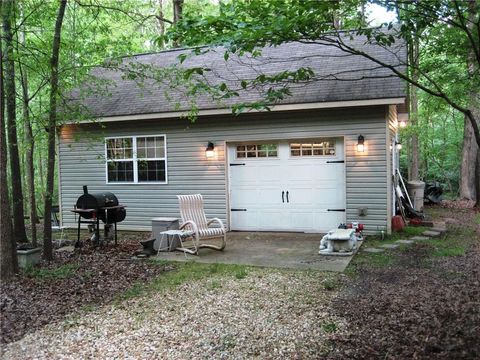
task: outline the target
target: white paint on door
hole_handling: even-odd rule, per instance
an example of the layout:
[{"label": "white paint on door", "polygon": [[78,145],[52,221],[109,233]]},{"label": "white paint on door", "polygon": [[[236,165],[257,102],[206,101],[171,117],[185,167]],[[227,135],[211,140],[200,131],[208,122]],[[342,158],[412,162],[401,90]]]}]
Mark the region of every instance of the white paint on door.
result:
[{"label": "white paint on door", "polygon": [[236,144],[229,144],[229,186],[231,211],[230,216],[230,226],[232,230],[271,231],[325,232],[336,227],[345,220],[345,211],[331,211],[345,208],[345,163],[329,163],[329,161],[342,161],[344,157],[343,139],[336,138],[336,154],[332,156],[316,156],[294,157],[290,156],[290,141],[278,141],[278,158],[236,158]]}]

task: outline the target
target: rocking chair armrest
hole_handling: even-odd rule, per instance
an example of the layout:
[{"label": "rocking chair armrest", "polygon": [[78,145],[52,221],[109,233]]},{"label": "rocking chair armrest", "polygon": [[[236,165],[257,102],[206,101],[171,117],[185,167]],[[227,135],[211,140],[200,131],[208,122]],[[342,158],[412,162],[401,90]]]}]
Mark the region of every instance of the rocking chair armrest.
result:
[{"label": "rocking chair armrest", "polygon": [[179,228],[179,230],[183,230],[185,227],[190,226],[192,227],[192,231],[196,234],[199,234],[198,228],[195,222],[188,220],[189,221],[185,221]]},{"label": "rocking chair armrest", "polygon": [[218,218],[214,218],[210,219],[207,223],[207,227],[208,226],[214,222],[217,222],[224,231],[225,231],[225,228],[223,222]]}]

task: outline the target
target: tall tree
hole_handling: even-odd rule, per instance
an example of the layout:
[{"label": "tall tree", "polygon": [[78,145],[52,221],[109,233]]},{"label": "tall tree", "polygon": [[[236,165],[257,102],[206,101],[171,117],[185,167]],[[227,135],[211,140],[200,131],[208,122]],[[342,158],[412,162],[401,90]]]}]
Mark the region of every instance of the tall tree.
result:
[{"label": "tall tree", "polygon": [[[25,166],[26,182],[26,187],[28,195],[28,207],[30,216],[31,232],[31,240],[33,246],[37,246],[37,233],[36,229],[37,219],[35,189],[34,151],[35,141],[32,130],[32,126],[30,116],[30,105],[28,75],[26,70],[22,62],[18,62],[18,68],[20,73],[20,77],[22,93],[22,110],[24,130]],[[25,23],[24,23],[20,32],[19,44],[24,48],[26,47],[26,34]]]},{"label": "tall tree", "polygon": [[[479,147],[475,140],[474,130],[467,116],[465,116],[464,129],[464,139],[462,151],[461,179],[460,182],[460,196],[465,199],[469,200],[476,201],[477,205],[480,201],[480,164],[480,160]],[[476,55],[474,47],[468,49],[467,66],[467,70],[471,81],[479,80],[478,74],[480,63],[475,60]],[[480,119],[480,92],[478,88],[471,88],[468,93],[468,97],[469,106],[477,119]],[[468,21],[467,26],[473,34],[475,30],[475,18],[478,17],[478,7],[475,0],[469,0],[468,13]],[[476,40],[480,47],[479,31],[477,28],[477,35]]]},{"label": "tall tree", "polygon": [[24,217],[24,207],[22,185],[22,180],[19,155],[17,130],[16,111],[15,59],[14,58],[14,42],[12,25],[15,14],[15,0],[4,0],[3,5],[3,13],[2,15],[5,46],[5,65],[4,86],[6,98],[7,126],[8,145],[10,160],[10,171],[12,192],[13,212],[13,223],[14,235],[17,242],[26,242],[27,240]]},{"label": "tall tree", "polygon": [[[184,0],[173,0],[173,24],[176,24],[180,22],[183,16],[183,12]],[[181,44],[181,37],[177,36],[173,39],[173,46],[178,48]]]},{"label": "tall tree", "polygon": [[165,24],[164,17],[163,4],[163,0],[156,0],[159,2],[157,3],[158,9],[158,14],[157,21],[158,31],[160,35],[159,38],[158,45],[162,50],[165,46],[165,43],[164,39],[165,33]]},{"label": "tall tree", "polygon": [[[419,151],[420,151],[418,135],[417,135],[416,131],[413,131],[410,138],[408,176],[409,180],[419,180],[420,171],[420,163],[419,165],[420,156]],[[412,81],[418,82],[419,78],[418,70],[419,66],[420,57],[419,48],[419,39],[415,30],[409,43],[409,58]],[[418,90],[416,86],[409,84],[409,94],[410,116],[411,125],[414,129],[418,124]]]},{"label": "tall tree", "polygon": [[61,38],[61,33],[65,11],[67,4],[67,0],[60,0],[58,11],[55,24],[54,36],[52,46],[52,52],[50,64],[50,99],[48,127],[48,157],[46,194],[44,210],[45,219],[44,223],[43,250],[43,255],[45,259],[49,260],[53,259],[52,234],[52,230],[50,218],[52,207],[52,198],[54,189],[55,167],[55,147],[57,116],[57,102],[59,94],[58,83],[59,72],[58,68]]},{"label": "tall tree", "polygon": [[[15,241],[13,235],[8,192],[7,171],[7,159],[5,125],[5,101],[4,84],[3,57],[2,44],[0,41],[0,280],[6,280],[11,278],[18,269]],[[0,4],[0,14],[4,10],[3,5],[3,1]],[[1,35],[3,36],[3,30]]]}]

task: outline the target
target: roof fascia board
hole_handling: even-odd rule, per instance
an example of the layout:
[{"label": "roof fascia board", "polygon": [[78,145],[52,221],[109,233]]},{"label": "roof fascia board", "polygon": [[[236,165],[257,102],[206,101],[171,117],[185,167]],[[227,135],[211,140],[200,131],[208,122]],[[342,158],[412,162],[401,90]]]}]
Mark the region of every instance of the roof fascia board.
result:
[{"label": "roof fascia board", "polygon": [[[390,98],[366,100],[338,101],[332,102],[299,103],[293,104],[281,104],[270,107],[270,111],[291,111],[300,110],[323,109],[335,108],[386,105],[401,104],[405,102],[405,97],[399,97],[397,98]],[[68,122],[64,124],[107,122],[159,119],[172,118],[176,118],[186,116],[187,112],[185,111],[176,111],[174,112],[155,113],[147,114],[127,115],[103,117],[96,118],[94,121],[90,120],[84,120],[77,122]],[[222,109],[206,109],[198,111],[198,116],[221,115],[231,114],[231,108],[224,108]],[[252,109],[246,113],[260,112],[264,111]]]}]

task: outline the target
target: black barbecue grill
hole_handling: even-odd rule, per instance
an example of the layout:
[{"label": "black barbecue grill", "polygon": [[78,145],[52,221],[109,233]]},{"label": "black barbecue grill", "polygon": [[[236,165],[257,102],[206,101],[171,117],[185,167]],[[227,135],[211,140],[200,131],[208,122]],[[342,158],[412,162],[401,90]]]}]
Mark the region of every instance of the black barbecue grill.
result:
[{"label": "black barbecue grill", "polygon": [[87,186],[83,186],[84,193],[77,200],[75,207],[71,211],[78,215],[77,244],[80,244],[80,230],[81,224],[89,224],[93,229],[94,234],[92,238],[96,243],[100,242],[100,219],[104,224],[104,239],[107,240],[110,236],[110,231],[113,224],[114,228],[114,233],[115,245],[117,245],[117,224],[125,219],[126,215],[125,205],[120,205],[117,198],[112,192],[89,193]]}]

